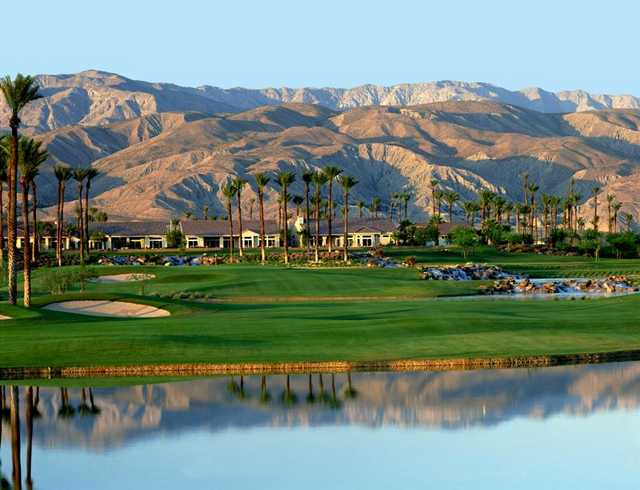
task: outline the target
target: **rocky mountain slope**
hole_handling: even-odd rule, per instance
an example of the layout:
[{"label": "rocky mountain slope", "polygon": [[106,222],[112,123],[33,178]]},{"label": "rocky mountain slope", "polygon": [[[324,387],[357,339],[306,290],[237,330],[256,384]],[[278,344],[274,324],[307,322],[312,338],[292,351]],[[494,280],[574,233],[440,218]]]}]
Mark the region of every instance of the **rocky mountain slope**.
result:
[{"label": "rocky mountain slope", "polygon": [[[208,115],[186,112],[152,113],[107,125],[75,125],[42,134],[53,157],[39,179],[42,203],[54,204],[56,192],[49,168],[57,162],[73,165],[94,165],[101,173],[92,188],[96,204],[113,216],[164,219],[190,212],[199,217],[207,205],[210,214],[224,215],[224,203],[220,188],[228,176],[240,175],[251,182],[243,195],[247,203],[257,196],[251,173],[288,168],[300,173],[303,169],[337,165],[360,181],[352,194],[353,202],[380,197],[387,206],[394,192],[408,190],[413,196],[409,209],[412,220],[426,219],[431,204],[430,179],[437,178],[444,189],[455,189],[463,199],[471,199],[484,187],[516,200],[522,197],[521,174],[526,171],[543,192],[563,194],[574,177],[583,199],[582,211],[589,217],[591,201],[587,199],[594,184],[602,187],[604,193],[613,192],[624,205],[623,210],[638,216],[640,180],[640,110],[618,109],[562,114],[542,113],[515,106],[483,101],[450,101],[410,106],[363,107],[342,111],[306,104],[267,105],[241,112]],[[270,187],[267,198],[268,213],[275,213],[277,187]],[[303,194],[299,180],[291,189],[292,194]],[[70,186],[68,198],[73,199],[75,186]]]},{"label": "rocky mountain slope", "polygon": [[[435,102],[488,100],[543,112],[560,113],[617,108],[640,108],[640,99],[632,96],[596,95],[581,91],[566,91],[555,93],[536,88],[513,91],[485,83],[472,83],[445,81],[388,86],[368,85],[352,88],[283,88],[249,89],[241,88],[223,89],[211,86],[194,88],[165,83],[153,83],[131,80],[119,75],[92,70],[70,75],[42,75],[38,77],[45,98],[32,104],[24,111],[23,122],[29,132],[45,132],[73,124],[92,126],[101,125],[161,112],[198,112],[208,114],[243,111],[265,105],[279,105],[283,103],[318,104],[328,108],[341,110],[367,106],[410,106]],[[0,127],[6,126],[7,116],[6,106],[0,101]]]}]

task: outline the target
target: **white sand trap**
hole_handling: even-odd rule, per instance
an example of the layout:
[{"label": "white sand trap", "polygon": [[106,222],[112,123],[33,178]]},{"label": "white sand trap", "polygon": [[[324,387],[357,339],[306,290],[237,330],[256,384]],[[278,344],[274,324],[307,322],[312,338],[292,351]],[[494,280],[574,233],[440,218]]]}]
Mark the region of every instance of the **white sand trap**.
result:
[{"label": "white sand trap", "polygon": [[44,306],[45,309],[61,312],[97,316],[134,318],[153,318],[171,316],[168,311],[147,305],[119,301],[97,300],[77,300],[54,303]]},{"label": "white sand trap", "polygon": [[11,317],[3,315],[0,315],[0,321],[4,320],[8,320],[12,319]]},{"label": "white sand trap", "polygon": [[103,283],[130,282],[140,281],[152,279],[156,277],[154,274],[142,273],[125,273],[127,274],[103,275],[91,280],[94,282]]}]

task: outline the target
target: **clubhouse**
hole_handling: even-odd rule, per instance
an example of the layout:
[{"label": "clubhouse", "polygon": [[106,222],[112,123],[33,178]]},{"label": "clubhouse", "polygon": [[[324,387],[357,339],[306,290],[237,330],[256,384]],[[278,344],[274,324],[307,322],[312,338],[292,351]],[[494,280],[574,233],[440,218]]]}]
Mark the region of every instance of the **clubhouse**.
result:
[{"label": "clubhouse", "polygon": [[[394,242],[393,234],[399,226],[391,220],[386,218],[354,218],[349,220],[348,225],[348,238],[350,247],[374,247],[380,245],[388,245]],[[345,222],[340,219],[332,222],[332,227],[331,234],[334,246],[339,247],[344,246],[344,232]],[[329,238],[328,222],[325,220],[320,220],[320,246],[327,246]],[[315,244],[316,238],[316,220],[310,220],[308,228],[311,245]],[[300,217],[295,222],[295,227],[299,237],[304,237],[303,231],[305,229],[304,218]]]}]

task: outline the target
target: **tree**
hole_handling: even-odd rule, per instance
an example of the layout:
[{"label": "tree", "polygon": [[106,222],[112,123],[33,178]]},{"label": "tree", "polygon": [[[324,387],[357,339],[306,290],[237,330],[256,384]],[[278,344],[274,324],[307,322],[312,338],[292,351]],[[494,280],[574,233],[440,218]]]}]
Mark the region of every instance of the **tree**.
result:
[{"label": "tree", "polygon": [[83,195],[84,181],[88,173],[88,168],[77,168],[73,170],[73,178],[77,181],[78,203],[78,213],[77,217],[78,227],[80,234],[80,262],[83,266],[85,258],[85,250],[84,246],[86,231],[84,224],[83,199]]},{"label": "tree", "polygon": [[177,218],[171,221],[171,224],[165,236],[168,248],[180,248],[184,247],[185,243],[185,237],[180,227],[180,222]]},{"label": "tree", "polygon": [[403,204],[404,218],[405,220],[408,219],[408,204],[411,197],[410,193],[406,192],[402,192],[399,197]]},{"label": "tree", "polygon": [[62,254],[63,246],[62,242],[63,238],[64,211],[65,193],[65,183],[72,177],[72,173],[69,167],[61,165],[56,165],[54,168],[54,174],[58,182],[57,202],[56,237],[56,257],[58,266],[62,267]]},{"label": "tree", "polygon": [[0,269],[4,270],[4,207],[3,198],[4,184],[7,183],[7,168],[11,153],[11,142],[10,138],[6,136],[2,136],[0,139]]},{"label": "tree", "polygon": [[97,169],[90,167],[87,169],[85,190],[84,203],[84,210],[83,225],[85,230],[84,241],[84,245],[87,256],[89,255],[89,196],[92,180],[97,177],[99,173]]},{"label": "tree", "polygon": [[300,213],[300,207],[305,201],[304,197],[297,195],[292,196],[292,201],[295,206],[296,210],[296,218],[299,217]]},{"label": "tree", "polygon": [[615,195],[609,193],[606,195],[607,207],[608,230],[609,234],[610,233],[614,232],[613,225],[613,207],[615,199]]},{"label": "tree", "polygon": [[344,209],[344,225],[343,230],[344,234],[343,239],[343,248],[344,252],[343,259],[346,263],[348,260],[348,250],[349,246],[348,241],[349,209],[349,196],[350,190],[359,182],[353,177],[345,175],[340,175],[339,182],[343,189]]},{"label": "tree", "polygon": [[448,207],[449,219],[449,223],[453,224],[453,218],[454,204],[458,201],[460,196],[457,192],[453,191],[447,191],[444,196],[444,198],[447,203]]},{"label": "tree", "polygon": [[374,197],[371,202],[370,209],[371,212],[377,220],[378,217],[378,212],[380,207],[381,201],[382,200],[378,197]]},{"label": "tree", "polygon": [[232,204],[234,198],[237,192],[236,188],[233,181],[228,180],[222,188],[222,192],[227,202],[227,210],[229,225],[229,233],[230,237],[229,244],[229,251],[230,263],[232,263],[234,259],[233,254],[234,249],[233,242],[234,239],[233,234],[234,232],[233,227]]},{"label": "tree", "polygon": [[308,251],[310,248],[310,240],[311,230],[309,229],[310,223],[310,186],[313,180],[314,172],[311,170],[305,170],[302,175],[302,179],[304,188],[305,210],[305,235],[306,247]]},{"label": "tree", "polygon": [[358,200],[356,204],[357,207],[359,212],[359,218],[362,219],[363,215],[363,211],[365,207],[366,206],[364,201],[360,200]]},{"label": "tree", "polygon": [[476,226],[475,225],[475,216],[477,212],[478,212],[480,208],[479,204],[475,201],[465,201],[462,206],[465,216],[465,225],[472,227]]},{"label": "tree", "polygon": [[0,87],[11,115],[9,121],[9,125],[11,129],[11,154],[8,167],[8,215],[7,219],[8,237],[8,298],[10,304],[16,304],[17,300],[16,242],[17,226],[17,188],[19,129],[21,124],[20,113],[25,106],[35,100],[41,98],[36,80],[32,77],[19,74],[12,80],[8,75],[0,81]]},{"label": "tree", "polygon": [[[20,180],[22,195],[23,226],[24,230],[23,239],[23,301],[25,307],[31,307],[31,265],[32,259],[30,242],[29,219],[29,190],[32,182],[38,174],[40,165],[48,159],[48,152],[42,148],[42,142],[37,142],[32,139],[22,137],[19,142],[19,160]],[[34,240],[36,235],[34,228]]]},{"label": "tree", "polygon": [[256,182],[258,193],[259,210],[260,220],[260,238],[261,260],[263,266],[266,262],[265,239],[265,231],[264,208],[264,195],[265,189],[271,178],[266,173],[256,173],[254,176]]},{"label": "tree", "polygon": [[233,185],[235,186],[237,198],[238,225],[239,233],[239,256],[243,258],[243,234],[242,211],[242,191],[247,182],[247,181],[239,177],[235,177],[233,180]]},{"label": "tree", "polygon": [[490,217],[490,211],[492,202],[496,194],[488,190],[482,190],[478,195],[479,199],[479,203],[481,212],[481,224]]},{"label": "tree", "polygon": [[454,244],[460,247],[463,251],[463,257],[466,259],[471,252],[477,245],[479,241],[478,237],[474,231],[468,228],[460,227],[453,230],[451,234]]},{"label": "tree", "polygon": [[328,224],[328,249],[330,253],[332,250],[332,244],[333,240],[332,231],[332,223],[333,201],[333,197],[332,193],[333,183],[337,176],[341,174],[342,170],[334,166],[328,166],[324,168],[323,172],[327,178],[328,188],[328,203],[329,207]]},{"label": "tree", "polygon": [[630,213],[623,213],[622,217],[626,227],[626,228],[627,233],[632,231],[633,219],[633,215]]},{"label": "tree", "polygon": [[594,201],[594,212],[592,222],[593,230],[598,232],[599,228],[598,202],[598,196],[601,192],[601,188],[595,185],[592,189],[592,193]]},{"label": "tree", "polygon": [[22,479],[21,473],[20,446],[21,439],[20,434],[19,398],[19,388],[14,385],[10,387],[10,416],[11,436],[12,458],[12,475],[14,483],[19,489]]},{"label": "tree", "polygon": [[613,209],[613,219],[612,217],[613,223],[613,231],[616,232],[618,231],[618,216],[620,211],[623,205],[619,202],[615,202],[612,207]]},{"label": "tree", "polygon": [[437,208],[436,203],[437,205],[436,193],[438,184],[438,180],[434,179],[431,179],[430,184],[431,188],[432,204],[432,216],[436,216],[440,212],[437,212]]},{"label": "tree", "polygon": [[287,192],[288,186],[292,184],[295,180],[295,173],[288,171],[279,171],[276,175],[276,180],[281,188],[281,196],[283,204],[283,217],[282,228],[284,240],[284,261],[287,265],[289,261],[288,250],[288,217],[287,208],[288,194]]},{"label": "tree", "polygon": [[536,194],[539,190],[539,186],[533,183],[528,186],[528,188],[530,195],[530,233],[533,238],[535,243],[536,235]]},{"label": "tree", "polygon": [[313,177],[315,206],[315,241],[314,246],[315,262],[318,263],[319,261],[320,232],[320,223],[321,201],[321,196],[322,188],[326,183],[328,179],[326,175],[320,171],[315,172]]}]

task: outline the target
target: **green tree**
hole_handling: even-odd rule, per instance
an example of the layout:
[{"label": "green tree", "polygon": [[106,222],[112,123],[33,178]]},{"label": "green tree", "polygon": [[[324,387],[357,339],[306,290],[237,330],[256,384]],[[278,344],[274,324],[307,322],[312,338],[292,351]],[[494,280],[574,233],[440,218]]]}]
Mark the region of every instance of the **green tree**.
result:
[{"label": "green tree", "polygon": [[8,76],[0,80],[0,87],[10,112],[9,124],[11,131],[11,154],[8,167],[8,215],[7,220],[8,242],[8,297],[10,304],[17,304],[17,273],[16,269],[17,257],[16,245],[17,225],[17,189],[19,130],[21,124],[20,113],[29,103],[41,97],[35,78],[18,74],[13,80]]},{"label": "green tree", "polygon": [[[30,242],[29,219],[29,190],[32,182],[38,174],[40,165],[48,159],[48,154],[46,150],[42,148],[42,142],[37,142],[32,139],[23,137],[19,141],[19,159],[20,181],[22,194],[23,227],[24,229],[23,242],[23,299],[25,307],[31,307],[31,263],[32,259]],[[36,237],[34,223],[34,238]]]},{"label": "green tree", "polygon": [[92,167],[87,168],[84,201],[84,210],[83,225],[85,230],[84,241],[85,252],[88,258],[90,253],[89,248],[89,198],[92,181],[99,175],[99,171]]},{"label": "green tree", "polygon": [[349,228],[348,230],[349,222],[349,197],[350,191],[354,186],[358,184],[358,180],[353,177],[345,175],[340,175],[339,182],[343,189],[344,209],[344,223],[343,230],[344,234],[343,239],[343,260],[347,263],[349,254],[348,252],[349,246],[348,242]]},{"label": "green tree", "polygon": [[378,213],[380,208],[381,203],[381,199],[378,197],[374,197],[371,202],[370,209],[371,212],[377,220],[378,217]]},{"label": "green tree", "polygon": [[229,222],[229,233],[230,237],[229,244],[229,260],[231,264],[234,260],[234,247],[233,243],[234,237],[233,238],[234,231],[233,226],[232,205],[234,197],[236,196],[237,190],[232,180],[228,180],[222,187],[222,193],[226,199],[228,220]]},{"label": "green tree", "polygon": [[239,256],[243,258],[243,233],[242,210],[242,191],[247,182],[247,181],[239,177],[235,177],[233,180],[233,184],[236,190],[236,194],[237,198],[236,203],[237,203],[239,238]]},{"label": "green tree", "polygon": [[463,252],[463,257],[466,259],[473,250],[479,243],[478,237],[474,231],[469,228],[460,227],[453,230],[451,234],[452,240],[453,238],[453,243],[461,248]]},{"label": "green tree", "polygon": [[310,225],[310,218],[311,214],[310,209],[310,187],[313,181],[314,171],[310,170],[305,170],[302,175],[302,179],[304,188],[305,212],[305,245],[308,251],[310,248],[310,238],[311,234]]},{"label": "green tree", "polygon": [[454,191],[446,191],[444,197],[444,198],[447,203],[448,207],[449,219],[449,223],[453,224],[453,219],[454,207],[455,203],[459,200],[460,197],[458,193]]},{"label": "green tree", "polygon": [[326,175],[322,172],[318,171],[313,176],[314,189],[315,209],[315,242],[314,246],[315,262],[318,263],[319,261],[320,233],[320,223],[321,201],[321,197],[322,187],[327,183],[328,179]]},{"label": "green tree", "polygon": [[276,180],[281,188],[281,195],[283,206],[283,218],[282,222],[284,242],[284,261],[287,265],[289,261],[288,248],[288,243],[289,239],[288,234],[288,216],[287,207],[288,195],[287,191],[289,186],[295,181],[295,173],[288,171],[279,171],[276,175]]},{"label": "green tree", "polygon": [[85,168],[75,168],[72,173],[74,179],[77,183],[78,201],[78,227],[80,234],[80,262],[83,266],[85,262],[85,249],[84,244],[87,231],[84,225],[83,196],[84,181],[88,174],[89,169]]},{"label": "green tree", "polygon": [[333,188],[333,183],[337,176],[341,174],[342,170],[337,167],[333,166],[326,166],[323,171],[327,178],[328,188],[328,200],[329,210],[328,219],[328,248],[329,252],[332,252],[333,240],[332,230],[333,198],[332,190]]},{"label": "green tree", "polygon": [[254,176],[258,191],[259,210],[260,220],[260,238],[261,260],[263,266],[266,262],[265,239],[266,241],[265,232],[264,207],[264,195],[265,189],[271,178],[265,173],[256,173]]}]

